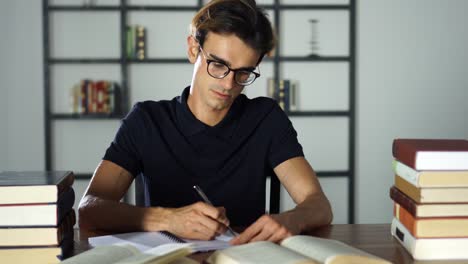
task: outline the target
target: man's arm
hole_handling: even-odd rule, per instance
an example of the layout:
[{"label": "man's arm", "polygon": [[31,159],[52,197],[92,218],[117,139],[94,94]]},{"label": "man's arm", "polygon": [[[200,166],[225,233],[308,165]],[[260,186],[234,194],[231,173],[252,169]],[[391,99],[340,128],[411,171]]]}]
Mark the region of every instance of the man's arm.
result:
[{"label": "man's arm", "polygon": [[128,171],[114,163],[109,161],[103,160],[98,166],[94,174],[89,186],[80,202],[79,211],[79,222],[80,228],[91,230],[104,230],[121,232],[141,230],[146,231],[168,231],[183,238],[200,239],[211,239],[218,234],[225,232],[226,227],[229,223],[225,215],[224,208],[215,208],[205,203],[199,202],[185,207],[177,208],[148,207],[143,208],[120,202],[120,199],[124,196],[133,180],[133,176]]},{"label": "man's arm", "polygon": [[316,227],[329,224],[333,218],[330,204],[323,192],[321,188],[315,173],[305,158],[301,157],[296,157],[283,162],[274,169],[275,173],[294,201],[297,205],[294,209],[275,215],[264,215],[261,217],[236,238],[231,241],[232,244],[241,244],[256,241],[266,240],[278,242],[289,236],[298,234],[304,231],[312,229]]}]

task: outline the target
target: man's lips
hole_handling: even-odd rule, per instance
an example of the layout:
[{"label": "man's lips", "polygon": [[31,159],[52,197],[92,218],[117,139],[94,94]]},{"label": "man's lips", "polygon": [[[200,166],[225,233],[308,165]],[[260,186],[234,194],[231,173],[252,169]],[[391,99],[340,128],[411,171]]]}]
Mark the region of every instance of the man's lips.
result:
[{"label": "man's lips", "polygon": [[212,90],[214,94],[218,97],[223,99],[227,99],[231,97],[231,95],[230,94],[226,94],[219,92],[215,90]]}]

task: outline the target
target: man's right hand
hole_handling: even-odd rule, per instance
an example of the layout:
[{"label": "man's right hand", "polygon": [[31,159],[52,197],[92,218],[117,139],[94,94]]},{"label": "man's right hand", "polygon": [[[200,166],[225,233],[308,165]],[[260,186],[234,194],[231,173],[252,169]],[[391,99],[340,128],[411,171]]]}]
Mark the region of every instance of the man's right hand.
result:
[{"label": "man's right hand", "polygon": [[191,205],[179,208],[164,208],[165,214],[164,212],[162,221],[166,223],[167,227],[167,230],[173,234],[183,238],[192,239],[209,240],[213,239],[217,236],[226,232],[226,228],[229,224],[229,221],[226,216],[224,207],[215,207],[203,202],[198,202]]}]

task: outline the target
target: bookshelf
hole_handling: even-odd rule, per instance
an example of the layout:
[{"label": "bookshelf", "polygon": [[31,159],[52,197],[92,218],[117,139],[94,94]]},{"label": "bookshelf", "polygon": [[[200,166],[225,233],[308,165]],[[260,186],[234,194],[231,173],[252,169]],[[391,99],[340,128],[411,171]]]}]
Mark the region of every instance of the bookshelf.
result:
[{"label": "bookshelf", "polygon": [[[135,102],[142,98],[158,100],[172,98],[180,93],[182,86],[170,96],[168,91],[158,91],[159,98],[154,98],[148,90],[136,93],[136,87],[141,86],[145,80],[139,77],[152,71],[146,67],[157,67],[160,72],[165,66],[180,67],[182,72],[190,72],[191,68],[181,47],[169,52],[158,52],[157,48],[148,47],[148,58],[141,60],[127,58],[125,52],[125,34],[127,25],[138,23],[146,26],[143,20],[160,16],[164,18],[182,16],[188,26],[191,16],[206,2],[201,0],[181,1],[108,0],[96,1],[96,5],[81,5],[86,1],[43,0],[44,91],[45,133],[45,144],[46,169],[51,170],[59,168],[66,159],[57,153],[58,149],[69,151],[76,157],[85,150],[73,147],[60,147],[61,143],[71,141],[62,136],[72,129],[92,130],[94,126],[104,134],[104,129],[98,128],[103,124],[108,124],[110,133],[105,144],[111,141],[120,120]],[[265,58],[261,66],[262,77],[254,85],[256,90],[246,90],[246,94],[250,97],[266,94],[266,79],[297,78],[301,85],[298,90],[304,92],[299,103],[299,110],[287,112],[300,136],[303,127],[308,131],[312,125],[320,127],[325,123],[340,123],[328,130],[343,132],[336,136],[340,146],[334,146],[330,151],[344,153],[337,167],[332,164],[320,167],[320,158],[317,162],[309,159],[307,150],[312,151],[318,143],[304,144],[303,139],[299,138],[304,147],[306,156],[316,170],[320,180],[340,181],[343,186],[338,192],[345,192],[347,214],[343,222],[354,223],[355,183],[355,84],[356,0],[311,1],[297,0],[258,0],[258,4],[266,9],[278,34],[278,41],[275,54],[270,58]],[[91,69],[111,68],[112,74],[105,73],[102,78],[114,79],[120,84],[122,97],[120,104],[123,111],[119,114],[91,114],[85,115],[73,114],[63,110],[65,90],[72,88],[63,84],[55,79],[63,79],[60,68],[76,68],[76,72],[85,72]],[[66,50],[63,43],[57,43],[57,39],[68,34],[56,35],[54,31],[64,30],[58,26],[60,19],[79,16],[83,14],[97,21],[105,21],[95,27],[101,28],[109,26],[114,34],[113,42],[109,43],[111,52],[105,50],[104,54],[74,54],[74,50]],[[339,41],[341,49],[324,50],[324,54],[319,56],[307,56],[307,48],[297,46],[287,38],[297,38],[291,27],[297,17],[307,18],[310,16],[319,16],[325,22],[327,17],[337,18],[334,22],[345,36]],[[312,88],[305,94],[306,88],[301,86],[313,87],[320,86],[309,82],[317,68],[318,73],[339,71],[338,76],[330,77],[330,86],[339,86],[339,89],[331,89],[331,106],[320,107],[323,103],[321,98],[327,96],[327,91],[315,94]],[[271,184],[272,200],[270,207],[274,211],[281,210],[280,184],[274,177]],[[89,181],[93,167],[86,171],[77,171],[77,180],[82,181]],[[304,23],[302,29],[296,28],[306,37],[298,42],[307,45],[310,26]],[[162,33],[148,32],[149,42],[154,40],[150,37]],[[99,155],[103,155],[106,145],[102,145]],[[155,25],[156,31],[165,25]],[[61,130],[66,124],[72,127]],[[333,94],[343,94],[334,99]],[[99,162],[98,158],[94,161],[94,167]],[[327,34],[323,34],[326,46]],[[76,48],[76,42],[68,45]],[[338,197],[335,202],[344,203]]]}]

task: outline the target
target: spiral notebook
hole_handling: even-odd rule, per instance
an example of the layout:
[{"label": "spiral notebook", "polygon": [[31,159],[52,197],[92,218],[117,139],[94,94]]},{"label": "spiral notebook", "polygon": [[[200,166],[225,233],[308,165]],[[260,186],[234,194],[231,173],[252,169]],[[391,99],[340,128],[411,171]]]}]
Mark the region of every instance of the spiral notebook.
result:
[{"label": "spiral notebook", "polygon": [[223,249],[230,246],[229,242],[233,237],[227,234],[225,234],[218,236],[213,240],[206,241],[202,240],[194,240],[182,239],[168,232],[163,231],[161,232],[135,232],[93,237],[88,239],[89,244],[94,247],[104,245],[122,244],[123,243],[130,244],[138,248],[139,250],[144,251],[164,244],[175,243],[191,243],[194,251],[199,252]]}]

